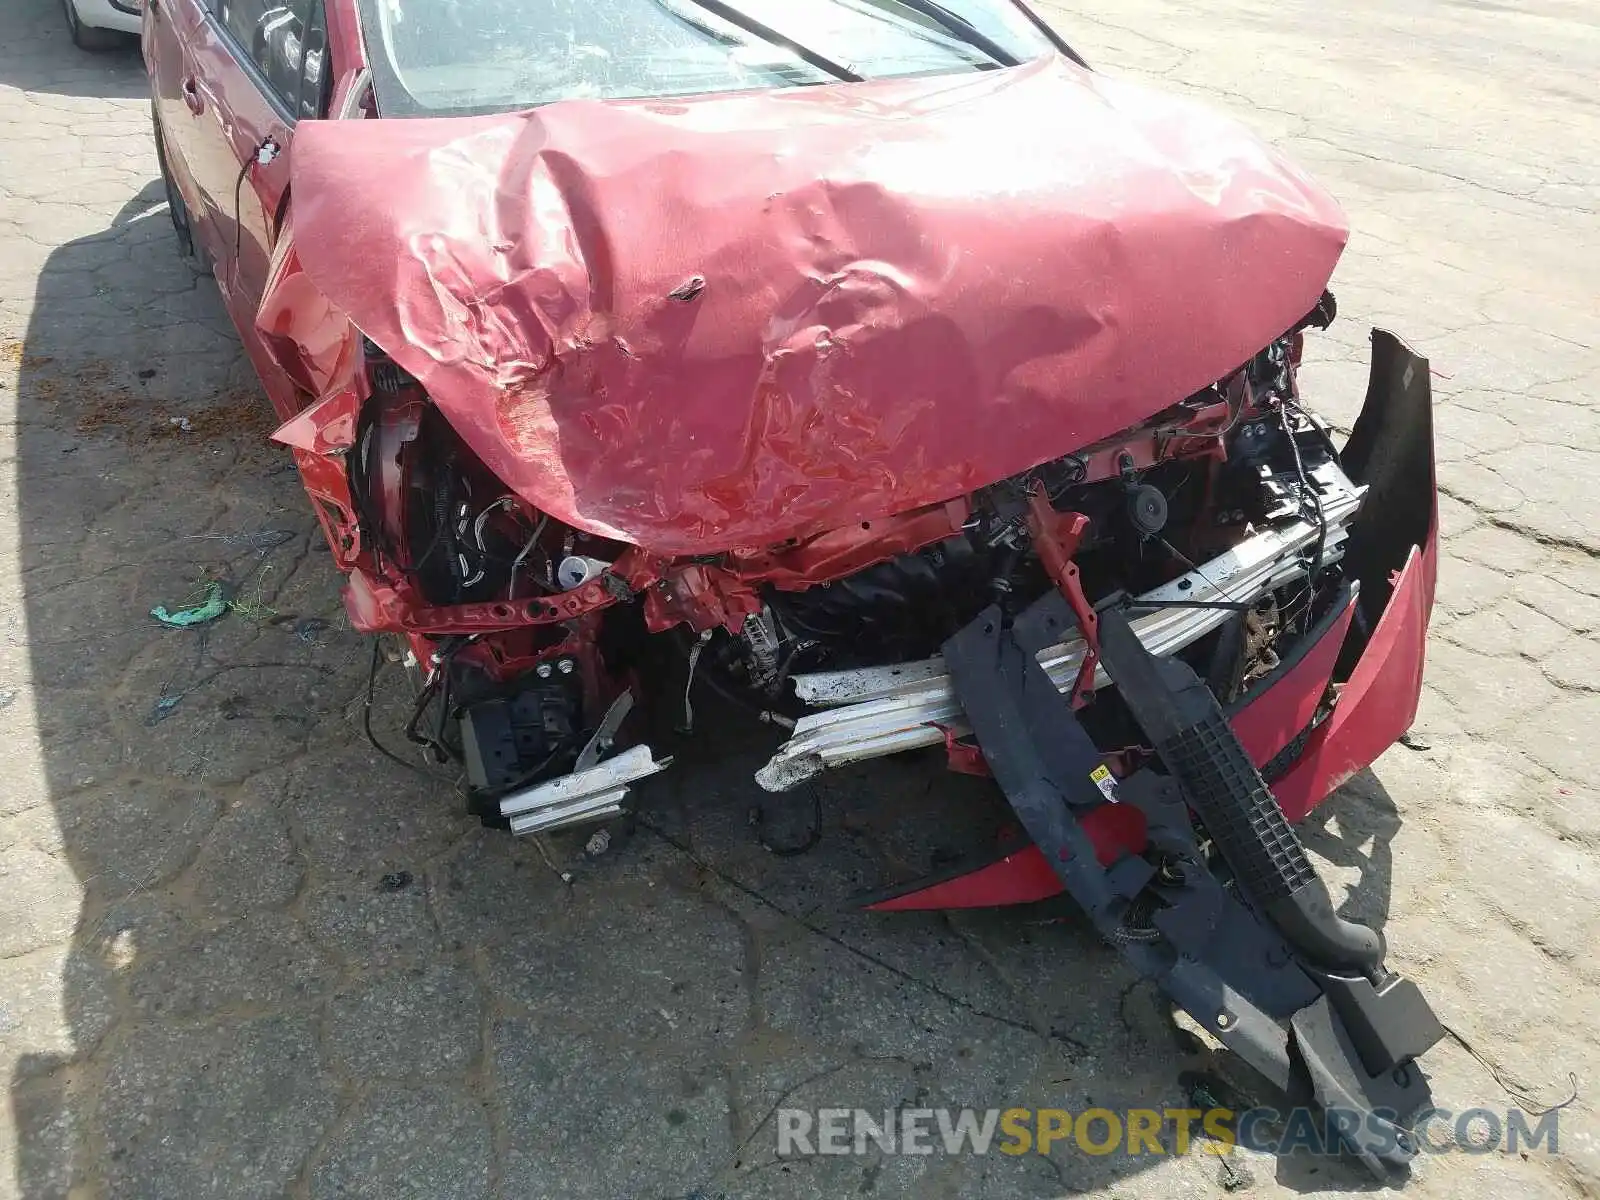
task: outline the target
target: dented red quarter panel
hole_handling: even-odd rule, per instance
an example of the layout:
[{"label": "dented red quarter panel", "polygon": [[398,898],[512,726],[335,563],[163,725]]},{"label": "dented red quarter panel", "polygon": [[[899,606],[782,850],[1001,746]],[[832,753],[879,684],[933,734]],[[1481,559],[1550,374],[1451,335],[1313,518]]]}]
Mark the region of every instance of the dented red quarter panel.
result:
[{"label": "dented red quarter panel", "polygon": [[[1009,71],[658,101],[562,102],[524,113],[472,118],[301,123],[293,153],[296,264],[326,300],[416,377],[480,459],[531,504],[579,528],[673,555],[762,546],[947,500],[1115,433],[1229,372],[1314,306],[1343,246],[1347,227],[1335,202],[1287,161],[1233,122],[1188,103],[1047,58]],[[280,309],[262,314],[271,331],[294,338],[296,321]]]}]

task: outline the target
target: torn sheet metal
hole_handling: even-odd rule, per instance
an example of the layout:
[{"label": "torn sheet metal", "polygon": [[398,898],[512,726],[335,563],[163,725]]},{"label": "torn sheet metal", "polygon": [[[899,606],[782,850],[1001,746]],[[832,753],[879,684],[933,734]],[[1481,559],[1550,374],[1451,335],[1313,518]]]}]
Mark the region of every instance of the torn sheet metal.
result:
[{"label": "torn sheet metal", "polygon": [[1054,58],[985,73],[656,101],[564,102],[520,114],[448,119],[302,122],[293,162],[298,257],[320,291],[424,386],[484,463],[531,503],[578,528],[680,554],[762,545],[947,499],[1107,437],[1227,374],[1315,306],[1346,239],[1337,204],[1278,153],[1221,115]]}]

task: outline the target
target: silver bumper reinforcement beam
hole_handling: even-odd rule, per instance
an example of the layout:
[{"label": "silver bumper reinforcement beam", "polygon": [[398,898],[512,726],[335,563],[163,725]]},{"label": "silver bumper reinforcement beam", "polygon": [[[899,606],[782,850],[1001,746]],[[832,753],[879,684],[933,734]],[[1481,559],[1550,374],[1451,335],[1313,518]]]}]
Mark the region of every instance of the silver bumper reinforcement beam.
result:
[{"label": "silver bumper reinforcement beam", "polygon": [[[789,740],[756,775],[757,782],[768,791],[785,791],[831,767],[942,743],[947,730],[961,736],[969,731],[942,658],[937,657],[919,662],[794,676],[798,698],[822,710],[799,719]],[[1250,603],[1306,572],[1305,553],[1318,540],[1318,523],[1303,519],[1259,530],[1225,553],[1165,585],[1138,597],[1134,604],[1217,602]],[[1130,623],[1142,642],[1153,653],[1162,657],[1178,652],[1224,623],[1229,610],[1182,607],[1146,611]],[[1330,462],[1312,472],[1327,526],[1322,561],[1332,563],[1342,557],[1349,527],[1365,493]],[[1040,653],[1039,660],[1058,689],[1065,691],[1074,683],[1087,648],[1080,637],[1072,637]],[[1095,689],[1110,682],[1103,669],[1096,672]]]},{"label": "silver bumper reinforcement beam", "polygon": [[660,772],[671,764],[671,758],[655,761],[648,746],[639,745],[600,763],[506,796],[499,802],[500,814],[509,819],[512,832],[520,836],[603,819],[619,814],[630,784]]}]

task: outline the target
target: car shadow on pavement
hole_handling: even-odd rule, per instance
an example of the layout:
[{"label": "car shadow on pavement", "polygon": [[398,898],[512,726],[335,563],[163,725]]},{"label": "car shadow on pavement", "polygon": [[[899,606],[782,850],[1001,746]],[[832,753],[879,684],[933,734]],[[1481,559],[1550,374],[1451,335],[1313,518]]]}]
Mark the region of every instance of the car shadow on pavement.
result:
[{"label": "car shadow on pavement", "polygon": [[[477,828],[448,786],[383,759],[361,735],[370,645],[348,629],[325,547],[211,282],[176,257],[157,180],[133,192],[109,228],[52,250],[37,278],[25,339],[3,347],[15,364],[16,612],[4,629],[28,673],[2,708],[16,761],[0,824],[12,923],[0,932],[0,1033],[8,1039],[16,1189],[31,1200],[81,1188],[109,1196],[431,1195],[762,1197],[827,1195],[1040,1197],[1125,1182],[1165,1159],[1086,1154],[1064,1141],[1050,1155],[777,1157],[778,1107],[1191,1108],[1197,1076],[1251,1095],[1249,1074],[1175,1026],[1166,1005],[1063,904],[959,914],[868,915],[849,906],[850,895],[939,868],[951,854],[992,843],[1006,810],[987,783],[946,773],[936,754],[838,772],[815,791],[765,797],[750,783],[775,734],[706,699],[694,734],[657,745],[678,763],[641,792],[642,822],[612,826],[610,846],[586,853],[590,830],[539,846]],[[1307,835],[1317,854],[1362,872],[1350,905],[1381,922],[1389,890],[1387,847],[1400,822],[1380,784],[1368,774]],[[1307,1191],[1366,1185],[1345,1163],[1241,1162]],[[1149,1192],[1235,1190],[1217,1158],[1191,1154]],[[375,728],[395,745],[407,698],[398,671],[378,678]],[[151,616],[157,605],[196,621],[175,629]]]},{"label": "car shadow on pavement", "polygon": [[[177,913],[230,908],[232,861],[196,862],[233,800],[224,779],[304,746],[317,719],[342,716],[338,668],[359,647],[334,625],[340,610],[332,582],[315,572],[297,574],[312,528],[293,478],[265,445],[269,413],[244,369],[211,280],[193,275],[176,257],[158,180],[129,196],[110,228],[52,250],[38,275],[26,337],[4,347],[16,370],[17,573],[24,607],[9,636],[27,655],[32,683],[6,713],[38,742],[38,762],[19,754],[7,804],[8,878],[25,918],[4,937],[7,997],[31,1047],[10,1069],[18,1190],[26,1197],[59,1195],[89,1179],[116,1195],[203,1194],[215,1188],[120,1177],[114,1165],[206,1109],[190,1088],[162,1091],[162,1063],[148,1071],[118,1056],[130,1023],[199,1011],[182,993],[215,990],[219,977],[272,948],[257,944],[231,963],[190,959]],[[164,629],[148,612],[158,602],[175,611],[205,603],[213,593],[228,600],[227,619],[185,630]],[[185,859],[212,883],[176,885]],[[248,984],[227,998],[233,1007],[254,1002]]]},{"label": "car shadow on pavement", "polygon": [[1347,781],[1334,800],[1316,808],[1298,828],[1307,849],[1333,867],[1332,873],[1324,866],[1324,874],[1349,888],[1340,908],[1340,915],[1382,930],[1389,919],[1393,844],[1403,824],[1397,807],[1377,775],[1369,767]]}]

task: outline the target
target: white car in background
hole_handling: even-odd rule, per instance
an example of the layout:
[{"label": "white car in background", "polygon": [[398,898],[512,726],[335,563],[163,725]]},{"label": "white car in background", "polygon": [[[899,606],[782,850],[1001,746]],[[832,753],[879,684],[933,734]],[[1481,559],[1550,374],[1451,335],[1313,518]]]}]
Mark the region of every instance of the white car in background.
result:
[{"label": "white car in background", "polygon": [[67,23],[73,43],[83,50],[98,51],[119,48],[129,44],[128,35],[138,36],[144,0],[63,0]]}]

